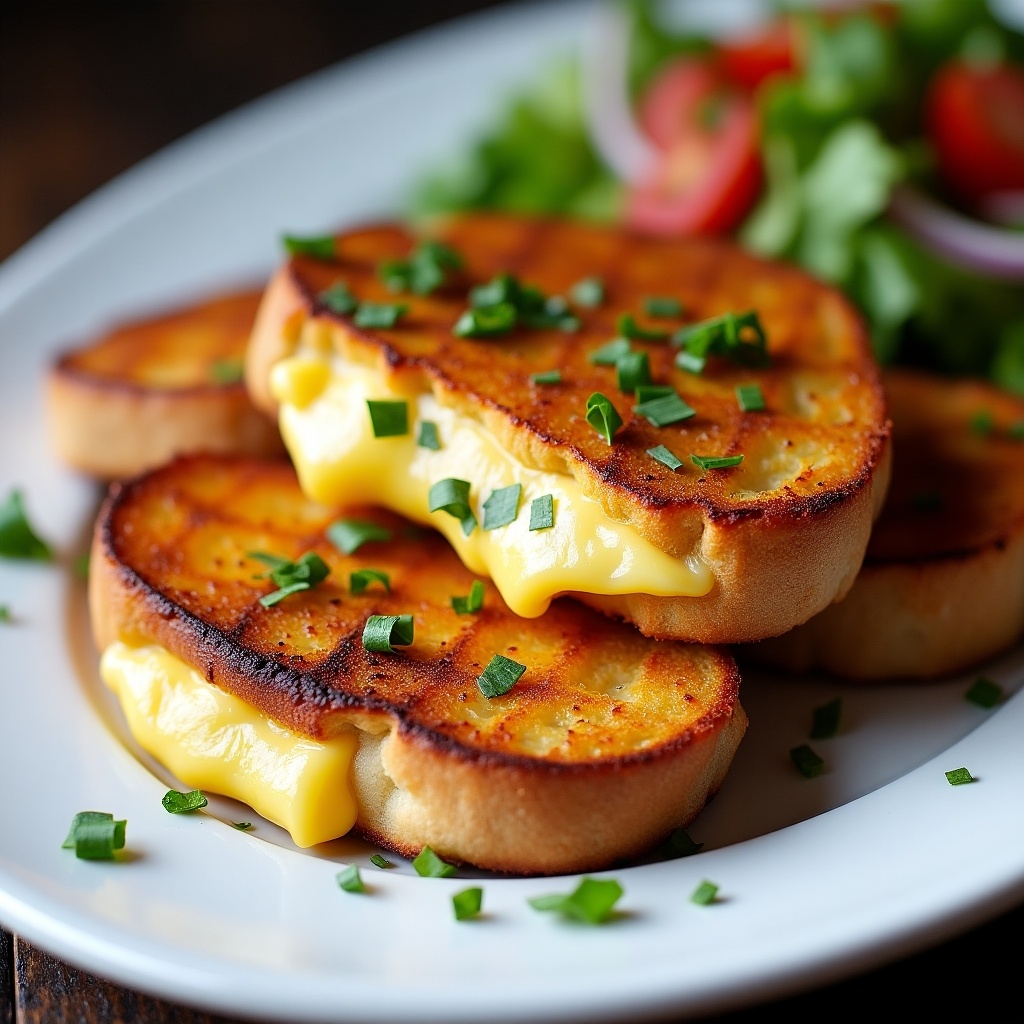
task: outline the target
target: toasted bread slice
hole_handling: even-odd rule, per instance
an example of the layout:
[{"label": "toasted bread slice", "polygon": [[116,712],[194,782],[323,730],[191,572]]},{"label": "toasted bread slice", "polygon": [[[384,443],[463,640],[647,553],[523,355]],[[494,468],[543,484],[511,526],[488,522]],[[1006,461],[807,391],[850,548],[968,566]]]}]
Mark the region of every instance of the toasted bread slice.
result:
[{"label": "toasted bread slice", "polygon": [[[279,408],[281,428],[305,492],[317,500],[343,502],[357,496],[441,529],[470,568],[490,575],[516,613],[539,615],[552,597],[568,592],[654,637],[713,642],[749,641],[785,632],[844,594],[856,575],[887,481],[889,424],[882,389],[859,316],[838,292],[792,267],[762,261],[721,240],[648,240],[576,223],[475,213],[437,224],[430,234],[460,252],[466,265],[452,285],[425,296],[390,293],[379,277],[382,262],[407,257],[416,240],[401,226],[369,227],[336,237],[334,262],[296,255],[274,275],[260,309],[247,357],[246,378],[255,402],[267,412]],[[633,410],[634,396],[617,390],[616,367],[591,363],[593,352],[616,336],[619,315],[630,311],[643,325],[667,328],[753,308],[767,331],[771,365],[757,371],[714,356],[700,376],[675,369],[672,345],[638,339],[632,346],[647,353],[653,381],[674,386],[697,415],[661,428]],[[548,294],[567,296],[580,278],[603,278],[607,299],[597,308],[575,308],[581,329],[519,329],[505,337],[483,341],[453,336],[453,326],[467,307],[467,288],[507,271]],[[513,533],[476,531],[467,538],[457,519],[427,509],[428,485],[445,476],[468,479],[477,520],[490,489],[522,483],[522,520],[535,498],[554,492],[555,526],[548,534],[514,523]],[[437,422],[440,451],[417,450],[414,437],[374,439],[366,409],[365,399],[407,399],[417,419]],[[408,311],[393,329],[359,328],[351,315],[334,314],[321,299],[325,289],[340,282],[359,300],[407,303]],[[588,396],[605,393],[625,422],[610,445],[585,418]],[[682,301],[684,318],[657,321],[643,317],[645,298],[664,295]],[[767,409],[741,412],[735,387],[759,383]],[[744,456],[736,468],[701,470],[692,455]],[[663,444],[683,463],[673,471],[648,453]],[[558,368],[560,383],[537,384],[531,374]]]},{"label": "toasted bread slice", "polygon": [[49,370],[46,389],[48,426],[54,450],[62,460],[79,471],[106,480],[128,476],[163,463],[177,453],[202,451],[273,455],[284,451],[275,423],[253,407],[242,381],[243,356],[262,291],[249,290],[220,296],[157,317],[121,325],[98,340],[61,356]]},{"label": "toasted bread slice", "polygon": [[[588,871],[640,853],[673,828],[690,822],[721,784],[746,726],[734,661],[725,650],[650,640],[571,601],[556,602],[544,616],[527,624],[511,614],[491,584],[477,614],[456,614],[450,598],[470,593],[473,577],[433,531],[414,530],[388,514],[361,510],[358,516],[392,528],[390,541],[369,543],[346,557],[324,535],[337,512],[303,498],[291,467],[283,462],[193,456],[111,489],[97,521],[90,574],[90,605],[95,639],[100,647],[157,645],[200,673],[202,686],[234,695],[284,729],[317,742],[358,737],[351,774],[358,830],[387,847],[411,856],[427,845],[446,858],[514,874]],[[293,559],[316,551],[331,569],[326,581],[268,608],[259,602],[275,585],[253,577],[265,568],[248,554],[256,549]],[[369,614],[414,614],[415,642],[392,653],[367,652],[360,639]],[[488,700],[476,680],[496,653],[528,666],[507,695]],[[388,574],[390,593],[377,585],[357,596],[350,591],[349,573],[369,566]]]},{"label": "toasted bread slice", "polygon": [[846,598],[786,635],[751,646],[744,654],[763,663],[800,671],[816,667],[851,679],[926,678],[950,674],[974,666],[1011,646],[1024,632],[1024,438],[1014,438],[1013,428],[1024,429],[1024,402],[981,382],[941,379],[917,371],[889,370],[885,380],[894,419],[894,477],[890,497],[875,528],[861,572]]}]

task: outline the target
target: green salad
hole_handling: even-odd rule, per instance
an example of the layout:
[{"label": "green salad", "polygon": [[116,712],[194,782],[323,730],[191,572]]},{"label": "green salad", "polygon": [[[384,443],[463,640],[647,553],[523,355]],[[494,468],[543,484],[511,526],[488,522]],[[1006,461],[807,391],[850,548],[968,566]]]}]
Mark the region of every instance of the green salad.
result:
[{"label": "green salad", "polygon": [[[857,3],[834,8],[774,7],[765,22],[727,39],[671,28],[658,4],[622,3],[600,15],[625,39],[621,69],[603,55],[571,55],[544,69],[496,114],[493,126],[449,166],[430,169],[410,199],[413,214],[485,208],[535,215],[558,214],[612,223],[661,237],[694,233],[729,235],[758,254],[791,260],[842,289],[864,311],[880,361],[917,365],[948,373],[982,376],[1024,395],[1024,35],[983,0],[909,0],[903,3]],[[632,123],[624,132],[615,120],[623,110]]]}]

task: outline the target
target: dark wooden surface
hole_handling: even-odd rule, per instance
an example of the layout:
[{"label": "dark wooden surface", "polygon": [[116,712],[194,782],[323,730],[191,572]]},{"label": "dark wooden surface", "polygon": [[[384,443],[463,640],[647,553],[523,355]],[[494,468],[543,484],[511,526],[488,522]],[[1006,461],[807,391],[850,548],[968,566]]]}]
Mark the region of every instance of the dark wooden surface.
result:
[{"label": "dark wooden surface", "polygon": [[[0,5],[0,259],[12,253],[69,206],[124,169],[194,127],[276,87],[375,44],[491,3],[469,0],[372,4],[326,0],[52,0],[1,0]],[[743,1024],[768,1018],[816,1019],[837,1014],[884,1019],[908,1012],[916,1019],[998,1022],[1020,1020],[1019,982],[1024,906],[929,951],[834,985],[715,1018],[725,1024]],[[158,1000],[91,976],[0,930],[0,1024],[225,1024],[226,1019]],[[969,837],[959,837],[951,821],[950,870],[970,871]]]}]

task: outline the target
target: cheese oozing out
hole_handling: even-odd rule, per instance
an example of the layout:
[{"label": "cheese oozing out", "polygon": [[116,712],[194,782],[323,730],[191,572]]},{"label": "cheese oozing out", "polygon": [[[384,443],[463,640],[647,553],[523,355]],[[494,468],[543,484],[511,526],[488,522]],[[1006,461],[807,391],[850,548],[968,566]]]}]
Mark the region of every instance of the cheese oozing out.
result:
[{"label": "cheese oozing out", "polygon": [[[539,617],[557,595],[576,593],[608,595],[704,596],[715,582],[710,567],[696,554],[677,559],[646,540],[635,527],[610,519],[597,501],[587,497],[572,476],[528,467],[509,453],[479,421],[442,405],[429,393],[403,394],[380,372],[316,352],[302,351],[273,365],[269,387],[279,406],[279,426],[306,496],[328,505],[373,504],[387,507],[412,520],[439,529],[470,571],[491,577],[511,611],[523,617]],[[450,476],[471,483],[470,503],[479,524],[483,523],[483,503],[492,491],[518,483],[522,486],[518,515],[512,523],[486,532],[479,525],[466,537],[460,521],[443,511],[430,512],[428,498],[431,485]],[[367,400],[405,400],[408,404],[409,433],[398,437],[374,437]],[[530,531],[530,502],[547,494],[553,495],[554,525],[549,529]],[[437,451],[417,445],[418,424],[425,420],[436,424],[441,446]]]},{"label": "cheese oozing out", "polygon": [[305,848],[346,834],[355,824],[358,809],[349,776],[359,741],[355,730],[325,741],[317,741],[284,728],[238,698],[208,683],[200,673],[158,645],[131,646],[116,641],[103,652],[99,668],[104,682],[118,697],[131,733],[139,745],[189,787],[236,798],[252,807],[257,813],[287,829],[296,845]]}]

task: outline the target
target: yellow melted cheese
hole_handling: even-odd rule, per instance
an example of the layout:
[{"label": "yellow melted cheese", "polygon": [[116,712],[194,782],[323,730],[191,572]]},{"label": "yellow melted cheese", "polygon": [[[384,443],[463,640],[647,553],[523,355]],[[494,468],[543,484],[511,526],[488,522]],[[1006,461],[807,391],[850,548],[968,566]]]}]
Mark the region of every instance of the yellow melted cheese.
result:
[{"label": "yellow melted cheese", "polygon": [[[572,476],[529,468],[513,457],[480,422],[439,404],[432,394],[401,394],[378,372],[315,353],[301,353],[275,364],[270,375],[271,390],[280,407],[279,424],[306,496],[325,505],[372,504],[387,507],[412,520],[431,525],[444,534],[466,566],[474,572],[491,577],[512,611],[523,617],[541,616],[556,595],[575,592],[608,595],[704,596],[714,584],[711,568],[696,555],[676,559],[650,543],[632,526],[609,519],[598,502],[586,497]],[[459,521],[444,511],[429,512],[428,494],[432,484],[449,477],[468,480],[472,486],[470,501],[479,524],[483,519],[482,504],[493,490],[517,483],[523,485],[518,515],[513,523],[487,532],[478,526],[467,538]],[[409,404],[409,434],[398,437],[374,437],[366,400],[406,400]],[[554,527],[530,531],[530,502],[549,493],[554,498]],[[435,422],[442,447],[439,451],[417,446],[418,423]]]},{"label": "yellow melted cheese", "polygon": [[117,641],[103,652],[100,667],[102,679],[118,696],[130,731],[137,742],[187,786],[232,797],[249,805],[258,813],[288,830],[297,846],[308,847],[346,834],[356,822],[356,803],[349,777],[358,742],[355,731],[327,741],[315,741],[281,727],[238,698],[208,683],[199,673],[158,645],[132,647]]}]

